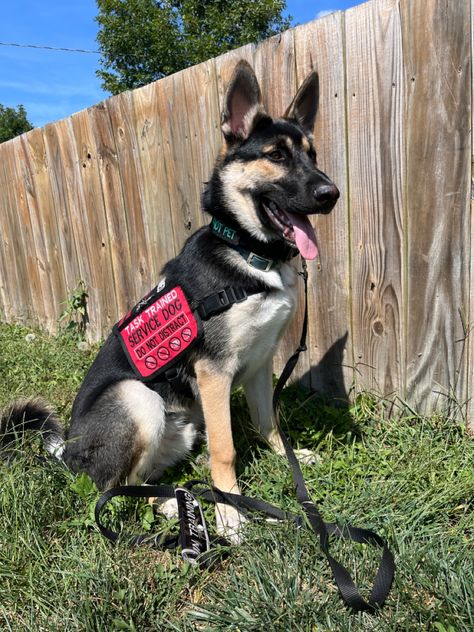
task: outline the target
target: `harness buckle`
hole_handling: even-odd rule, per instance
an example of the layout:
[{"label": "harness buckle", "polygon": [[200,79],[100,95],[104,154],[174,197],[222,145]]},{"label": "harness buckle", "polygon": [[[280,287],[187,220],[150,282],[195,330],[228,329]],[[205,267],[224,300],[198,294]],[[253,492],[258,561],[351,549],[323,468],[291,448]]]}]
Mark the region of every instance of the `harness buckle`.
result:
[{"label": "harness buckle", "polygon": [[244,288],[232,286],[228,288],[228,292],[232,294],[232,302],[235,303],[239,303],[247,299],[248,295]]}]

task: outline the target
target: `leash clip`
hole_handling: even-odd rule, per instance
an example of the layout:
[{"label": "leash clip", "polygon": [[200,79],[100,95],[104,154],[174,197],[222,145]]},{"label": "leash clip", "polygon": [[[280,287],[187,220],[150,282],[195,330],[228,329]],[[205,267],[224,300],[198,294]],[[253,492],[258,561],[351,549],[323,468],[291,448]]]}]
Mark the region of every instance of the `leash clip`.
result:
[{"label": "leash clip", "polygon": [[304,280],[306,282],[308,278],[308,268],[306,260],[302,257],[301,256],[301,260],[302,270],[298,272],[298,275],[302,277]]},{"label": "leash clip", "polygon": [[206,524],[201,506],[199,502],[193,494],[187,489],[183,487],[179,487],[175,489],[175,495],[177,503],[180,524],[179,535],[179,540],[181,548],[181,554],[184,561],[194,565],[199,564],[199,558],[210,550],[210,542]]}]

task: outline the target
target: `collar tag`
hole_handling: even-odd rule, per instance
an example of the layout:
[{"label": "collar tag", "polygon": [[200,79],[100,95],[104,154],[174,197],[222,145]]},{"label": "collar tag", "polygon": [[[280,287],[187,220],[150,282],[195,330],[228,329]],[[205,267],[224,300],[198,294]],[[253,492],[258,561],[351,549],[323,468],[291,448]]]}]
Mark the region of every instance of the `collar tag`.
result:
[{"label": "collar tag", "polygon": [[229,243],[235,245],[239,243],[238,235],[236,230],[230,228],[220,221],[215,218],[213,218],[210,225],[213,233]]}]

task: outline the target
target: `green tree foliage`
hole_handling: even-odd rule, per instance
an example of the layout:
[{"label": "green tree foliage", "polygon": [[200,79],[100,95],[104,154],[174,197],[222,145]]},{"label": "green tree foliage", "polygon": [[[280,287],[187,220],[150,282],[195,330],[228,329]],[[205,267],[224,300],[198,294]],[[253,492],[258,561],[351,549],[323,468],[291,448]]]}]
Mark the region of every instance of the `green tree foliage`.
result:
[{"label": "green tree foliage", "polygon": [[33,127],[27,118],[26,111],[24,107],[20,104],[16,109],[11,107],[7,107],[0,104],[0,143],[4,142],[32,129]]},{"label": "green tree foliage", "polygon": [[287,29],[290,25],[290,19],[282,17],[286,0],[97,0],[99,13],[96,19],[99,25],[98,42],[102,56],[101,63],[102,68],[97,73],[102,80],[102,87],[113,94],[140,86],[248,43],[255,42]]}]

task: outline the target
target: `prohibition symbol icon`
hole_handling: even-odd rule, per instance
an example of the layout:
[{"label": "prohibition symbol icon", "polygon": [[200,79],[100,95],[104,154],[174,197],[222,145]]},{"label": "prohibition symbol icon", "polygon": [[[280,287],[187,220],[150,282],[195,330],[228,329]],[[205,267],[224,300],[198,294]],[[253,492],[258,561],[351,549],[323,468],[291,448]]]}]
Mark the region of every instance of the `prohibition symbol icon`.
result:
[{"label": "prohibition symbol icon", "polygon": [[173,338],[169,341],[169,345],[172,350],[177,351],[180,349],[181,345],[181,341],[177,337]]},{"label": "prohibition symbol icon", "polygon": [[188,327],[186,327],[181,333],[181,338],[182,338],[184,342],[188,342],[192,337],[192,330]]},{"label": "prohibition symbol icon", "polygon": [[170,351],[165,347],[163,346],[159,348],[157,354],[159,358],[159,359],[164,361],[168,359],[170,356]]},{"label": "prohibition symbol icon", "polygon": [[153,356],[148,356],[145,360],[145,364],[147,368],[151,370],[156,368],[158,364],[158,363],[157,359]]}]

